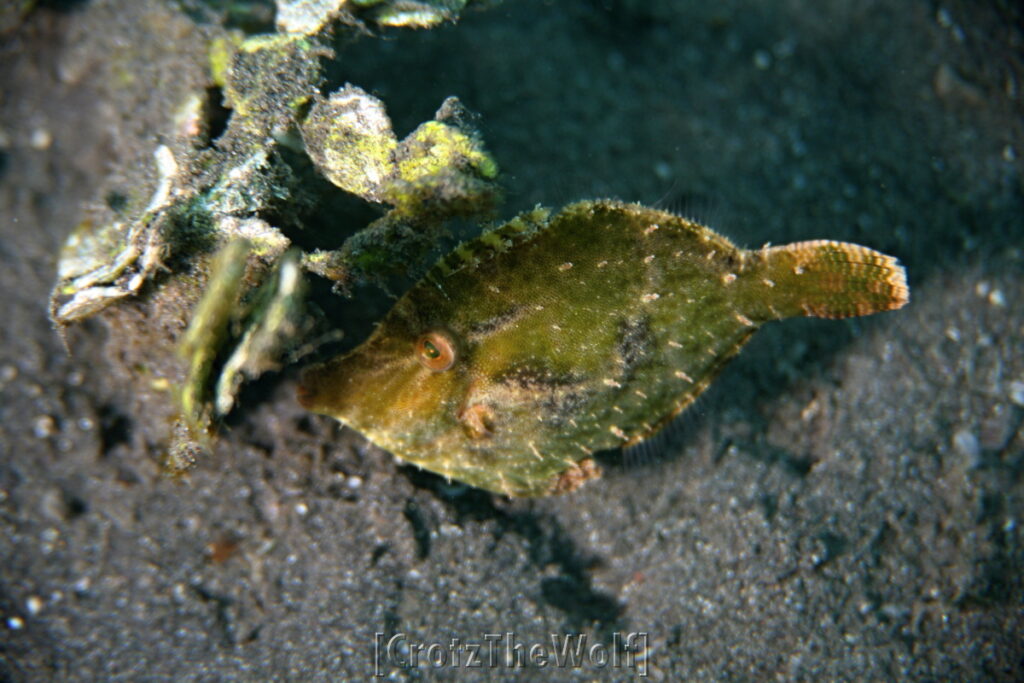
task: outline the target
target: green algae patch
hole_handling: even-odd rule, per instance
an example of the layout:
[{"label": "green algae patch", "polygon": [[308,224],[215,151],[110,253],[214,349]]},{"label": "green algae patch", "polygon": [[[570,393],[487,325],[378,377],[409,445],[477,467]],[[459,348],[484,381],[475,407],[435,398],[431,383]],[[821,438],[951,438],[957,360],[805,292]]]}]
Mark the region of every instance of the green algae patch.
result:
[{"label": "green algae patch", "polygon": [[465,127],[437,120],[422,124],[403,140],[396,153],[395,173],[386,190],[386,198],[401,214],[413,216],[419,213],[436,213],[440,219],[452,216],[469,216],[486,213],[494,208],[500,199],[500,190],[495,181],[498,175],[498,166],[484,148],[481,138],[476,132]]},{"label": "green algae patch", "polygon": [[208,49],[208,57],[210,78],[217,87],[224,88],[228,82],[228,74],[234,54],[245,39],[244,35],[239,31],[231,31],[224,35],[218,36],[211,40]]}]

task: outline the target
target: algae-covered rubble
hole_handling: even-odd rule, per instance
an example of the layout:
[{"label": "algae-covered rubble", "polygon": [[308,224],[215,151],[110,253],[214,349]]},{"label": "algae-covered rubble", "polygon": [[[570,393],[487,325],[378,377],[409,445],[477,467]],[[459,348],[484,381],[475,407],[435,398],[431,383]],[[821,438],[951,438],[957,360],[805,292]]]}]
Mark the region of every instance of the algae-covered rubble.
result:
[{"label": "algae-covered rubble", "polygon": [[409,264],[423,266],[423,257],[432,249],[450,218],[491,215],[502,197],[496,181],[498,169],[469,120],[470,116],[455,97],[448,97],[432,120],[424,123],[398,142],[380,100],[351,85],[325,99],[316,101],[300,129],[308,153],[319,170],[334,184],[369,201],[392,206],[390,210],[333,252],[320,250],[306,256],[308,269],[342,285],[354,278],[377,280],[391,272],[408,269]]},{"label": "algae-covered rubble", "polygon": [[[334,3],[313,29],[248,36],[215,22],[196,23],[165,4],[153,1],[137,4],[120,22],[136,22],[155,39],[139,54],[114,46],[100,58],[104,68],[100,89],[114,105],[143,98],[154,82],[161,83],[147,113],[160,125],[135,136],[131,149],[112,173],[100,201],[88,207],[59,254],[58,279],[51,298],[51,317],[62,328],[99,314],[112,328],[115,347],[131,329],[132,363],[140,380],[172,392],[176,412],[167,465],[181,471],[206,447],[213,422],[233,409],[242,381],[279,368],[318,330],[316,308],[307,308],[304,270],[331,280],[337,291],[365,281],[380,282],[393,272],[416,272],[451,218],[489,213],[499,198],[496,166],[457,99],[446,100],[436,116],[399,141],[381,101],[351,84],[323,97],[324,64],[335,56],[323,31],[359,31],[334,21],[345,3]],[[319,248],[304,253],[295,239],[307,233],[326,194],[344,191],[384,210],[379,220],[318,237]],[[441,21],[453,19],[465,3],[352,2],[342,10],[349,19],[359,15],[395,25],[426,25],[401,14],[434,11]],[[172,53],[182,70],[177,78],[153,80],[138,63],[160,49]],[[291,22],[296,13],[324,10],[326,3],[280,3],[278,24]],[[161,26],[172,28],[173,41],[155,36]],[[334,184],[313,183],[316,173]]]},{"label": "algae-covered rubble", "polygon": [[276,0],[277,12],[276,22],[280,31],[307,34],[316,33],[336,19],[349,24],[365,20],[381,26],[427,28],[446,22],[454,21],[470,0]]}]

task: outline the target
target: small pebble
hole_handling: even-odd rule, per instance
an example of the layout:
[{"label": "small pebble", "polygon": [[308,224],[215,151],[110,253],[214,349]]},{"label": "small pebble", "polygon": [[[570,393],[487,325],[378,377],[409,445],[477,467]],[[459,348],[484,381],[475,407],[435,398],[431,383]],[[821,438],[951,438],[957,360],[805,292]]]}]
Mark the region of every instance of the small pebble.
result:
[{"label": "small pebble", "polygon": [[8,364],[0,368],[0,384],[6,384],[17,378],[18,374],[18,370],[16,366]]},{"label": "small pebble", "polygon": [[44,128],[38,128],[32,132],[29,139],[29,143],[32,148],[41,151],[48,149],[51,145],[53,141],[51,133]]},{"label": "small pebble", "polygon": [[1009,395],[1012,402],[1019,406],[1024,407],[1024,382],[1020,381],[1012,381],[1009,386]]},{"label": "small pebble", "polygon": [[445,523],[440,526],[439,532],[441,536],[450,537],[460,537],[464,534],[462,527],[454,524]]},{"label": "small pebble", "polygon": [[36,437],[41,439],[52,436],[56,431],[56,425],[54,419],[48,415],[40,415],[33,422],[33,432]]},{"label": "small pebble", "polygon": [[37,596],[30,596],[26,602],[26,610],[30,616],[34,616],[40,613],[44,605],[43,600]]},{"label": "small pebble", "polygon": [[899,605],[893,604],[886,604],[881,606],[880,611],[889,618],[895,620],[901,619],[907,617],[911,611],[909,608]]},{"label": "small pebble", "polygon": [[1011,420],[1011,412],[1005,404],[998,404],[991,407],[980,423],[979,436],[979,441],[983,449],[997,451],[1002,449],[1008,442],[1014,432]]},{"label": "small pebble", "polygon": [[970,460],[972,465],[980,459],[981,451],[980,443],[976,435],[966,429],[957,431],[953,438],[953,448],[960,454]]}]

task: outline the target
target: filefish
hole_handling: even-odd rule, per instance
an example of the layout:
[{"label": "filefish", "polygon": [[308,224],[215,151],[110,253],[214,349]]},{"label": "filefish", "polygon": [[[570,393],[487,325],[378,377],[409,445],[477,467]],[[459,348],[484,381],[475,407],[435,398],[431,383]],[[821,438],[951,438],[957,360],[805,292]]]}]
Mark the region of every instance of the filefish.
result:
[{"label": "filefish", "polygon": [[855,244],[822,240],[749,250],[738,247],[708,227],[676,215],[638,205],[602,200],[573,203],[555,214],[537,208],[454,249],[400,299],[364,343],[348,353],[307,369],[300,380],[299,401],[309,410],[335,417],[398,457],[453,480],[510,496],[538,496],[569,491],[600,474],[592,453],[636,444],[655,433],[695,400],[763,323],[796,316],[842,318],[898,309],[910,300],[904,270],[895,258]]}]

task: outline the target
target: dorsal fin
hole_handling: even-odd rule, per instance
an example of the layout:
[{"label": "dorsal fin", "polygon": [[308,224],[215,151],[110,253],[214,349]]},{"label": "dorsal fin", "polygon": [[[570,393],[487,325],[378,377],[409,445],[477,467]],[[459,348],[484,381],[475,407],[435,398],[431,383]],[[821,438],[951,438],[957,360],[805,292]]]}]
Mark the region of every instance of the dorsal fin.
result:
[{"label": "dorsal fin", "polygon": [[[663,211],[648,208],[638,204],[629,204],[614,200],[583,200],[566,206],[553,215],[550,209],[539,206],[529,211],[523,212],[504,224],[485,232],[477,238],[464,242],[436,262],[423,278],[442,288],[445,279],[464,269],[489,261],[499,254],[530,241],[551,227],[558,219],[571,220],[592,220],[594,229],[606,228],[618,224],[593,219],[594,214],[611,213],[617,218],[634,222],[655,221],[664,221],[673,225],[675,229],[690,233],[706,243],[716,244],[720,249],[737,249],[729,240],[696,221]],[[657,224],[644,224],[646,230]]]},{"label": "dorsal fin", "polygon": [[468,266],[473,266],[491,259],[495,256],[529,240],[547,227],[551,210],[539,206],[531,210],[521,213],[506,223],[485,232],[475,239],[464,242],[437,261],[424,277],[438,285],[446,278]]}]

